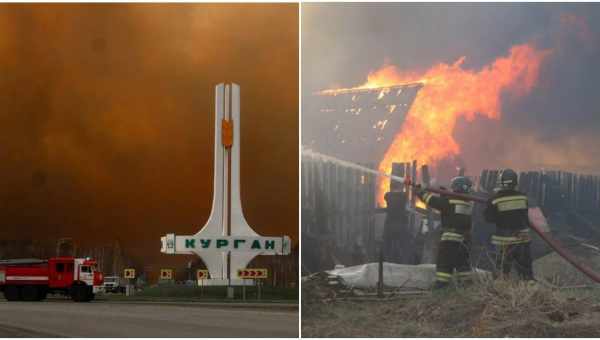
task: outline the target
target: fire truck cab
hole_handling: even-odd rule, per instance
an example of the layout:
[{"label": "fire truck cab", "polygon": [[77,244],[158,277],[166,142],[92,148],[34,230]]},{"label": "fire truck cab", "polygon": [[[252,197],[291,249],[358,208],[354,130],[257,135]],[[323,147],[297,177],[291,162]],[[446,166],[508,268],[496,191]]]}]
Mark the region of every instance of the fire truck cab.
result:
[{"label": "fire truck cab", "polygon": [[81,302],[94,300],[95,294],[103,289],[103,274],[96,269],[96,261],[89,258],[55,257],[47,260],[29,259],[23,259],[0,261],[0,291],[3,291],[5,298],[10,301],[24,300],[29,301],[37,301],[45,299],[48,293],[68,295],[75,301]]}]

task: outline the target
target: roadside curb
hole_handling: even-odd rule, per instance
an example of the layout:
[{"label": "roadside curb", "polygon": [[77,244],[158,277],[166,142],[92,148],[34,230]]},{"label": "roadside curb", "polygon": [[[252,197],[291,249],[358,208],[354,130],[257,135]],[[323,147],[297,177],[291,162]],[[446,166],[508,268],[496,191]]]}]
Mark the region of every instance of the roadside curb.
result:
[{"label": "roadside curb", "polygon": [[114,304],[144,304],[167,305],[193,307],[224,308],[239,308],[262,309],[293,311],[299,311],[299,305],[291,303],[248,303],[226,302],[222,303],[214,302],[188,301],[164,301],[130,300],[126,301],[122,300],[119,301],[115,300],[94,300],[98,302]]},{"label": "roadside curb", "polygon": [[[92,303],[123,304],[143,304],[166,305],[176,306],[195,307],[220,308],[260,309],[269,310],[298,311],[300,306],[296,303],[258,303],[228,302],[214,302],[192,301],[162,300],[121,300],[99,299],[95,299]],[[74,303],[69,299],[54,299],[50,298],[45,301],[36,303],[54,302],[63,303]],[[0,298],[0,302],[8,302],[7,300]],[[25,303],[20,301],[15,303]]]}]

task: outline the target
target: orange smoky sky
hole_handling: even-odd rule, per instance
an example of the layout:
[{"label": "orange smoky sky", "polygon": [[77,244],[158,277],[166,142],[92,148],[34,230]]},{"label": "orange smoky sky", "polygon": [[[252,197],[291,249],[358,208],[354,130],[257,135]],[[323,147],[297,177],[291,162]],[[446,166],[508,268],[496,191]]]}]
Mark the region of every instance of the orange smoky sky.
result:
[{"label": "orange smoky sky", "polygon": [[297,243],[298,235],[298,6],[294,4],[5,4],[0,6],[0,197],[0,239],[54,239],[58,237],[72,237],[80,245],[109,244],[117,239],[128,254],[152,262],[183,261],[160,254],[160,237],[168,232],[183,234],[195,233],[204,225],[210,213],[212,197],[214,86],[221,82],[237,82],[241,88],[241,189],[244,211],[249,224],[262,235],[290,235]]}]

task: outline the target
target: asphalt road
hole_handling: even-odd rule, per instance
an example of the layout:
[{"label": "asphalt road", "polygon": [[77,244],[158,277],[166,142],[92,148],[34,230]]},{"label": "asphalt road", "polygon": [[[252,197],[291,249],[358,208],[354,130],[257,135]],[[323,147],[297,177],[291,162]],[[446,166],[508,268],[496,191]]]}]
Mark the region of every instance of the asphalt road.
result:
[{"label": "asphalt road", "polygon": [[200,304],[188,305],[171,305],[147,303],[113,303],[106,301],[95,301],[88,303],[75,303],[71,301],[11,302],[0,300],[0,337],[298,337],[298,311],[262,308],[248,308],[205,306]]}]

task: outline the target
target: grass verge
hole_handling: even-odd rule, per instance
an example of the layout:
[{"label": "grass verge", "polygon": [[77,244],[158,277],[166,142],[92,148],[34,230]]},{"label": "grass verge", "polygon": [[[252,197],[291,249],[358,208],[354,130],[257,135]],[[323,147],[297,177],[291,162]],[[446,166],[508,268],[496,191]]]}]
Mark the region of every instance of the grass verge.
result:
[{"label": "grass verge", "polygon": [[600,290],[596,289],[561,290],[553,289],[538,284],[532,285],[522,282],[495,280],[476,283],[468,287],[453,288],[421,295],[392,300],[371,301],[349,300],[328,300],[324,303],[313,300],[307,303],[302,302],[302,337],[596,337],[600,336]]},{"label": "grass verge", "polygon": [[[168,284],[162,284],[144,288],[133,296],[129,297],[119,294],[106,294],[102,296],[109,300],[167,300],[221,302],[241,302],[243,296],[242,287],[235,287],[235,299],[227,299],[226,287],[217,286],[203,287]],[[263,286],[260,300],[258,300],[258,291],[257,287],[246,287],[246,302],[293,302],[298,301],[298,289],[294,288],[286,288]]]}]

